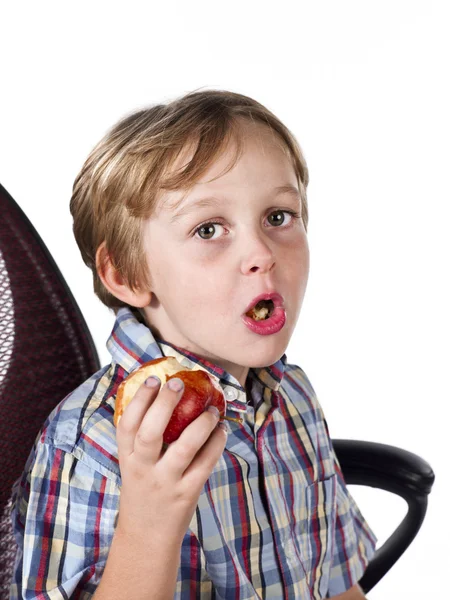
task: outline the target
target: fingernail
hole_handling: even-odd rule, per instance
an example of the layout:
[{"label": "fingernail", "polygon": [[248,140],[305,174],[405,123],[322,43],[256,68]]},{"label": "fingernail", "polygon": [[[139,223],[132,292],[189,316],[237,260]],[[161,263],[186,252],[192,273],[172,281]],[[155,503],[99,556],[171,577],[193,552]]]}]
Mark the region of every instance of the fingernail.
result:
[{"label": "fingernail", "polygon": [[218,418],[219,418],[220,414],[216,406],[210,405],[207,410],[213,414]]},{"label": "fingernail", "polygon": [[178,392],[179,391],[182,389],[184,384],[183,384],[182,380],[178,379],[179,378],[169,379],[168,385],[171,390],[174,391]]},{"label": "fingernail", "polygon": [[218,423],[218,427],[220,427],[227,435],[229,432],[229,428],[226,422],[222,421]]},{"label": "fingernail", "polygon": [[152,376],[148,378],[147,378],[145,382],[145,384],[147,387],[154,388],[158,386],[161,383],[158,377],[156,376]]}]

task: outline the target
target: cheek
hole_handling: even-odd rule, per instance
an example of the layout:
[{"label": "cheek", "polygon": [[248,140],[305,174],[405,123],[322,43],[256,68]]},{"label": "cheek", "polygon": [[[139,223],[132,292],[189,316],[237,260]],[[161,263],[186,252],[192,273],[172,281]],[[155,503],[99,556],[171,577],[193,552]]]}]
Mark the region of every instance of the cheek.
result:
[{"label": "cheek", "polygon": [[295,245],[296,251],[300,256],[301,262],[309,265],[309,256],[310,256],[308,240],[307,236],[304,231],[301,236],[297,240]]},{"label": "cheek", "polygon": [[234,267],[219,257],[219,251],[208,251],[185,254],[182,264],[178,265],[176,271],[173,276],[185,299],[187,303],[194,307],[198,319],[211,314],[216,320],[226,316],[232,308],[230,300],[235,292],[235,282],[231,276]]},{"label": "cheek", "polygon": [[297,244],[282,256],[280,263],[282,271],[284,275],[284,280],[290,282],[292,286],[292,292],[295,288],[297,294],[304,294],[309,279],[310,261],[310,255],[308,245],[303,242]]},{"label": "cheek", "polygon": [[226,282],[226,274],[232,273],[232,257],[226,248],[220,247],[220,245],[211,243],[208,248],[193,244],[194,247],[183,253],[183,263],[184,267],[177,269],[181,277],[183,276],[182,269],[185,273],[189,273],[189,278],[197,283],[207,289],[211,286],[219,287]]},{"label": "cheek", "polygon": [[306,277],[309,273],[310,261],[310,255],[309,246],[306,240],[301,246],[300,249],[300,259],[302,268],[302,272],[306,274]]},{"label": "cheek", "polygon": [[215,311],[220,310],[221,302],[226,294],[224,288],[224,279],[217,265],[211,265],[208,261],[193,257],[185,254],[180,260],[171,261],[165,274],[165,295],[171,303],[175,303],[181,313],[191,315],[193,320]]},{"label": "cheek", "polygon": [[308,241],[306,235],[302,235],[291,240],[281,252],[280,257],[283,264],[287,263],[290,265],[294,265],[303,272],[305,269],[309,270],[310,255]]}]

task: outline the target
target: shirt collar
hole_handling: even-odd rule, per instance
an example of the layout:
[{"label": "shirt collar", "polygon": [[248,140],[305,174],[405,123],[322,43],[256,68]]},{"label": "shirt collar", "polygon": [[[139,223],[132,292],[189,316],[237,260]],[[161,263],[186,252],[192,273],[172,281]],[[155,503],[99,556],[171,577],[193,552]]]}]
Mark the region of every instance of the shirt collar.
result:
[{"label": "shirt collar", "polygon": [[[126,306],[118,310],[112,332],[106,344],[114,362],[118,364],[128,373],[134,371],[144,363],[165,356],[174,356],[184,366],[190,370],[195,364],[215,377],[222,387],[228,403],[228,408],[234,408],[238,411],[246,411],[246,391],[235,377],[219,366],[188,351],[156,337],[149,328],[140,319],[140,315]],[[276,392],[280,388],[287,360],[285,353],[281,358],[272,365],[266,367],[250,369],[251,374],[263,385]]]}]

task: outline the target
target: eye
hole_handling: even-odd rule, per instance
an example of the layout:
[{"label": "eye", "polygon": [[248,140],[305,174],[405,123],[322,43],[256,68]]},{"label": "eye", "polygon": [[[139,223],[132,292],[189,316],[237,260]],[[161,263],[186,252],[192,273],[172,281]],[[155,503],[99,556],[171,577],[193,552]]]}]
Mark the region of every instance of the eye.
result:
[{"label": "eye", "polygon": [[[201,239],[206,241],[214,239],[213,236],[215,232],[215,226],[219,225],[223,227],[222,223],[218,221],[211,221],[200,225],[196,228],[193,234],[195,236],[198,232]],[[283,210],[277,210],[270,213],[270,214],[268,219],[270,223],[270,216],[277,215],[272,223],[275,223],[275,227],[277,228],[285,222],[284,214],[288,214],[291,218],[291,220],[286,228],[288,228],[290,223],[294,220],[300,219],[301,215],[295,211]],[[205,233],[206,236],[212,236],[210,237],[203,237],[202,233]]]},{"label": "eye", "polygon": [[279,210],[272,212],[269,216],[269,220],[271,215],[278,215],[275,221],[276,226],[280,226],[279,225],[284,223],[285,219],[284,215],[282,214],[287,214],[291,216],[294,220],[300,218],[300,214],[297,213],[293,211],[288,211]]},{"label": "eye", "polygon": [[[199,226],[194,232],[194,236],[197,233],[205,232],[206,236],[211,235],[212,236],[215,232],[215,228],[217,225],[224,226],[220,223],[216,222],[209,222]],[[214,238],[211,237],[207,237],[199,236],[204,240],[209,240]]]}]

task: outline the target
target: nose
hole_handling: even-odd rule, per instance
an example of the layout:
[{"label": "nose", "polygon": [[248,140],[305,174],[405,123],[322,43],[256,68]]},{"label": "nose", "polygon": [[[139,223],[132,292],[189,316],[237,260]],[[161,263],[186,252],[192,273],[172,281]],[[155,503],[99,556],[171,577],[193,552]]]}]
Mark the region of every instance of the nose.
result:
[{"label": "nose", "polygon": [[268,241],[264,238],[263,234],[254,233],[249,235],[248,233],[244,251],[242,255],[241,268],[243,274],[247,274],[253,272],[259,272],[264,273],[270,271],[275,263],[275,255],[273,249]]}]

